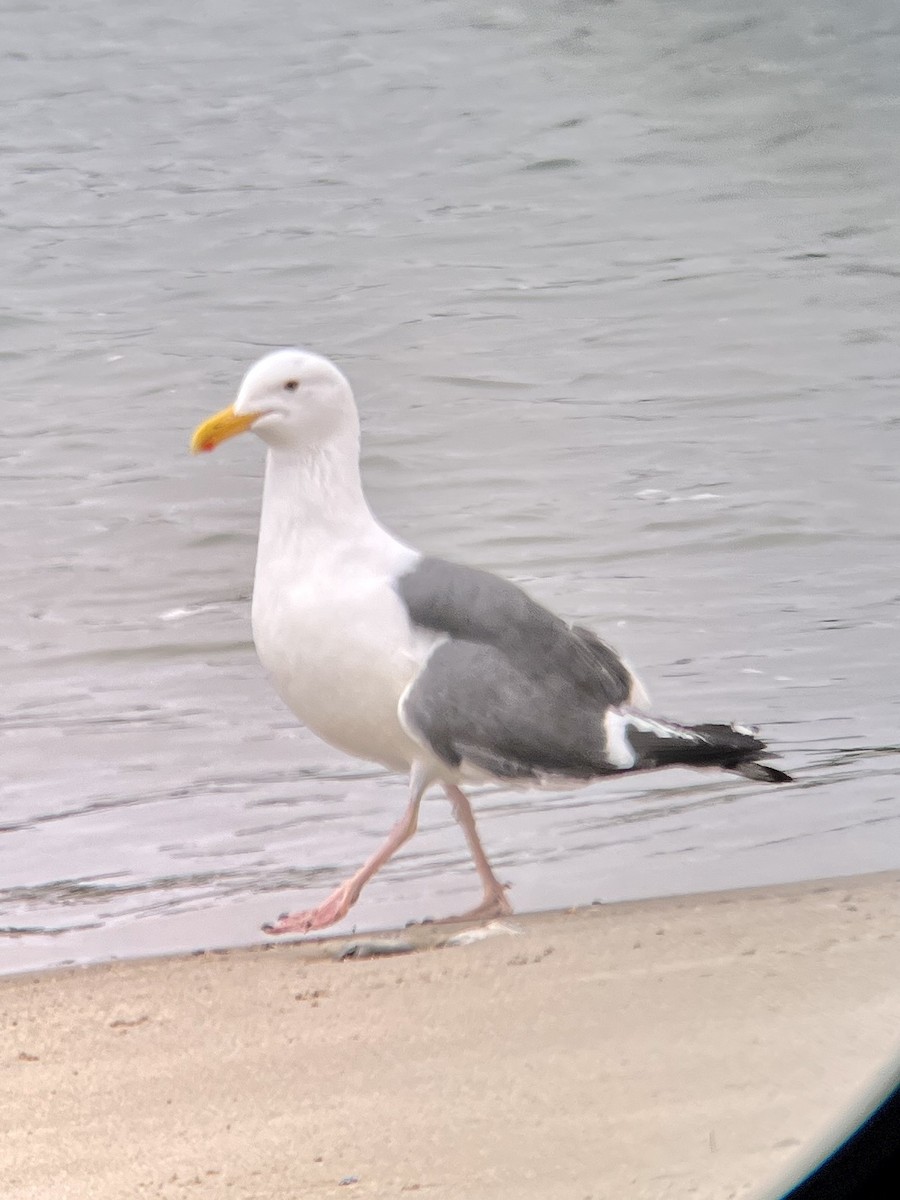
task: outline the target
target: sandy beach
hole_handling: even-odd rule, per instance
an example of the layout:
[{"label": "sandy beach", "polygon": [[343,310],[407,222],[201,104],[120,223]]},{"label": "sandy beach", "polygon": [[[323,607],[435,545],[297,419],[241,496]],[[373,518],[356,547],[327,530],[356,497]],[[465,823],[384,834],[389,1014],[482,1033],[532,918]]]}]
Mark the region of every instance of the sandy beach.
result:
[{"label": "sandy beach", "polygon": [[[848,1101],[863,1097],[900,1048],[900,873],[514,917],[482,938],[446,944],[461,927],[433,926],[359,939],[345,938],[12,977],[2,981],[2,1124],[0,1175],[3,1200],[130,1200],[137,1197],[205,1197],[235,1200],[297,1200],[308,1197],[542,1198],[551,1199],[767,1196],[842,1120]],[[417,947],[412,953],[360,957],[374,948]]]}]

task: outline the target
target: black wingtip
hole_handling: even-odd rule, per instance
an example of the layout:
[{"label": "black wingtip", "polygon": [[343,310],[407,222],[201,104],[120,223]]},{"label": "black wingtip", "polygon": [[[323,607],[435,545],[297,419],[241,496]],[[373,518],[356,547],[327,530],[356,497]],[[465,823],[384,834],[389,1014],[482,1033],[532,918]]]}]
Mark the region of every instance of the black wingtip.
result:
[{"label": "black wingtip", "polygon": [[790,783],[794,781],[792,776],[773,767],[754,761],[746,761],[735,765],[732,770],[751,780],[776,784]]}]

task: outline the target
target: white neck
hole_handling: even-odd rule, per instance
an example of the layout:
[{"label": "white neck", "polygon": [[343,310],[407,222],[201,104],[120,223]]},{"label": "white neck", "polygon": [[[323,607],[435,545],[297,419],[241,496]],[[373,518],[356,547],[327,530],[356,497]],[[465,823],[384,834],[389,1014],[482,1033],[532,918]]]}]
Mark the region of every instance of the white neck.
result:
[{"label": "white neck", "polygon": [[268,450],[265,475],[260,528],[260,556],[272,552],[297,554],[311,538],[319,542],[324,536],[343,540],[361,533],[375,522],[362,490],[358,458],[358,437],[353,434],[330,440],[327,445],[300,452],[294,449],[273,447]]},{"label": "white neck", "polygon": [[373,516],[363,492],[359,464],[359,440],[357,431],[348,431],[330,439],[327,444],[302,451],[272,446],[268,451],[263,496],[257,559],[257,581],[263,569],[285,568],[292,574],[304,566],[313,571],[316,563],[348,556],[392,562],[409,557],[413,553],[391,536]]}]

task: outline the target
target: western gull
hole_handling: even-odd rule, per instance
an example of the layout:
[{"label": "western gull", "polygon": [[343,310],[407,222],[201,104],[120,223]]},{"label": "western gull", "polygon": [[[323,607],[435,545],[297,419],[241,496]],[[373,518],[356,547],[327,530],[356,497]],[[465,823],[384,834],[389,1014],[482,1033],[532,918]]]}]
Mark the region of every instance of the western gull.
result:
[{"label": "western gull", "polygon": [[483,899],[465,918],[497,917],[513,911],[483,849],[469,800],[459,785],[468,782],[529,786],[582,784],[597,778],[671,766],[716,767],[762,782],[789,782],[790,776],[759,761],[767,749],[751,729],[732,724],[684,725],[647,714],[642,686],[614,650],[589,629],[569,624],[536,602],[519,587],[488,572],[423,555],[392,536],[372,515],[363,491],[359,465],[359,418],[349,382],[333,363],[315,353],[289,348],[268,354],[248,370],[234,403],[197,427],[190,446],[196,453],[250,429],[268,446],[252,606],[252,630],[259,657],[283,701],[309,729],[336,748],[409,775],[409,805],[385,841],[363,866],[314,909],[284,915],[263,929],[270,934],[304,933],[334,925],[350,911],[365,884],[415,832],[422,795],[433,785],[442,786],[463,831],[483,887]]}]

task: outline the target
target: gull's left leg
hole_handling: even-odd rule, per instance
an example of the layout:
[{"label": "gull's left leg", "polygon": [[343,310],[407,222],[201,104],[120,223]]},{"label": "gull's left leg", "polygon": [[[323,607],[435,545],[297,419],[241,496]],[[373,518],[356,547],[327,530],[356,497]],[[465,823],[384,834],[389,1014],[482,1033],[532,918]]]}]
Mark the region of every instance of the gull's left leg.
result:
[{"label": "gull's left leg", "polygon": [[464,793],[456,786],[445,784],[444,790],[453,807],[454,815],[464,832],[468,846],[483,886],[484,892],[482,902],[473,909],[456,918],[447,918],[452,920],[492,918],[511,914],[513,910],[505,894],[508,885],[501,884],[493,872],[480,840],[470,802]]},{"label": "gull's left leg", "polygon": [[383,844],[352,877],[339,886],[326,900],[314,909],[282,915],[276,922],[262,926],[264,932],[273,935],[292,933],[305,933],[325,928],[341,920],[355,903],[366,883],[416,831],[420,802],[431,780],[422,768],[414,765],[410,782],[410,799],[406,810]]}]

